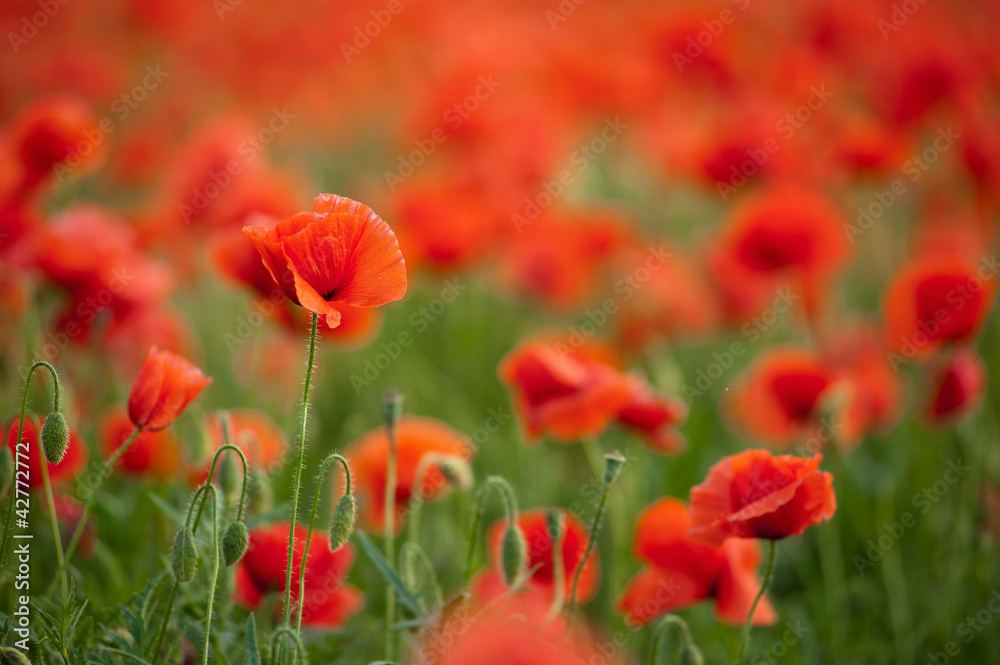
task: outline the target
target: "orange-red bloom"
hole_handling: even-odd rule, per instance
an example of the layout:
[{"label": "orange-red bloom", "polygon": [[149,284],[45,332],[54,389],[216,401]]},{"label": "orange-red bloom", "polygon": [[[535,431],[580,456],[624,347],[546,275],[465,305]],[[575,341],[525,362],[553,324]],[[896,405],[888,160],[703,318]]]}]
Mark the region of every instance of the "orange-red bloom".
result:
[{"label": "orange-red bloom", "polygon": [[529,444],[546,435],[565,443],[577,442],[582,437],[599,435],[614,421],[639,430],[650,448],[659,452],[676,452],[683,444],[683,438],[674,430],[687,416],[686,406],[676,398],[659,395],[640,377],[623,373],[618,367],[616,354],[609,348],[594,342],[537,338],[524,343],[504,358],[498,370],[501,378],[514,394],[514,402]]},{"label": "orange-red bloom", "polygon": [[[377,307],[402,298],[407,286],[405,264],[395,236],[387,224],[367,206],[347,198],[324,193],[315,199],[313,211],[300,213],[268,230],[260,226],[245,226],[244,231],[254,242],[275,282],[280,285],[289,299],[310,311],[325,316],[328,325],[334,327],[340,322],[340,313],[334,302],[360,307]],[[291,273],[292,280],[285,279],[286,271]]]},{"label": "orange-red bloom", "polygon": [[[13,417],[8,423],[6,431],[6,444],[16,464],[19,454],[27,454],[28,476],[28,485],[31,489],[42,487],[43,483],[41,464],[42,455],[40,437],[41,426],[44,422],[44,418],[40,425],[36,416],[29,413],[25,418],[22,440],[27,444],[27,451],[23,445],[18,451],[17,444],[17,435],[20,416]],[[70,430],[69,443],[63,459],[57,464],[47,464],[50,481],[54,484],[71,481],[86,466],[87,448],[83,441]]]},{"label": "orange-red bloom", "polygon": [[[633,538],[633,556],[645,564],[645,568],[632,578],[616,604],[630,625],[644,625],[667,613],[714,598],[716,615],[722,620],[735,625],[744,624],[761,585],[757,570],[762,559],[762,550],[757,542],[739,539],[728,539],[719,547],[709,547],[698,542],[689,535],[691,524],[687,508],[682,500],[667,497],[647,506],[638,517]],[[756,607],[753,623],[757,625],[774,623],[776,614],[765,596]]]},{"label": "orange-red bloom", "polygon": [[992,271],[984,272],[958,259],[942,258],[928,258],[913,261],[898,273],[886,290],[884,307],[889,345],[909,358],[919,358],[927,356],[946,342],[966,341],[976,336],[993,304],[997,281]]},{"label": "orange-red bloom", "polygon": [[980,405],[985,395],[987,379],[987,370],[982,360],[972,350],[958,349],[941,366],[928,368],[928,376],[925,384],[928,388],[929,398],[924,407],[924,414],[928,421],[936,424],[951,423],[973,413]]},{"label": "orange-red bloom", "polygon": [[[527,547],[525,569],[532,572],[525,582],[528,587],[542,590],[550,603],[555,593],[555,572],[553,564],[553,543],[549,533],[544,509],[537,508],[521,512],[517,518],[517,524],[524,536]],[[571,513],[565,513],[565,524],[564,533],[560,544],[563,564],[563,589],[567,602],[572,592],[572,579],[585,551],[589,535],[588,527]],[[577,589],[577,601],[582,604],[592,599],[597,592],[600,576],[600,563],[596,548],[584,564]],[[502,569],[502,540],[507,527],[507,519],[500,519],[491,526],[487,534],[490,558],[496,572],[486,573],[489,578],[495,577],[503,589],[502,578],[499,573]]]},{"label": "orange-red bloom", "polygon": [[[396,506],[395,527],[401,528],[406,510],[420,483],[420,495],[426,500],[434,500],[447,492],[449,485],[437,464],[447,458],[453,458],[469,465],[476,451],[467,438],[440,420],[406,415],[395,426],[397,466],[395,502]],[[387,473],[389,442],[385,427],[380,427],[367,432],[345,449],[343,455],[348,459],[352,472],[352,487],[359,504],[358,522],[365,530],[381,533],[384,527],[385,486]],[[343,493],[342,485],[336,490],[335,500]]]},{"label": "orange-red bloom", "polygon": [[181,414],[188,404],[200,394],[212,381],[196,367],[180,356],[152,346],[133,384],[128,401],[128,413],[133,424],[149,432],[166,428]]},{"label": "orange-red bloom", "polygon": [[724,458],[713,466],[704,482],[692,488],[690,501],[691,535],[695,540],[716,548],[729,537],[777,540],[802,533],[806,527],[829,520],[836,510],[836,500],[832,485],[833,475],[818,470],[823,455],[818,454],[811,458],[801,458],[789,455],[773,456],[767,450],[750,450]]},{"label": "orange-red bloom", "polygon": [[[175,478],[183,468],[180,450],[180,444],[169,431],[149,431],[143,430],[138,436],[131,446],[123,455],[115,469],[137,477],[150,477],[160,481],[166,481]],[[101,424],[101,446],[105,456],[110,457],[132,433],[134,426],[131,422],[124,408],[117,407],[105,414]]]},{"label": "orange-red bloom", "polygon": [[[258,470],[269,473],[279,468],[283,462],[288,446],[287,438],[279,426],[264,412],[248,409],[231,409],[224,412],[229,415],[231,443],[244,452],[249,470]],[[202,428],[208,439],[208,448],[203,456],[194,466],[190,475],[193,482],[200,484],[206,479],[214,453],[224,445],[222,426],[223,412],[213,412],[205,417],[202,422]]]},{"label": "orange-red bloom", "polygon": [[[305,576],[305,593],[302,615],[302,625],[331,629],[338,628],[363,607],[365,598],[360,591],[344,581],[354,559],[354,549],[349,543],[332,552],[325,532],[316,531],[311,538]],[[252,610],[260,606],[268,593],[284,593],[288,559],[287,550],[289,524],[285,522],[250,530],[248,547],[245,556],[235,565],[233,602]],[[291,596],[293,607],[298,607],[298,577],[301,570],[301,560],[308,530],[297,524],[293,557]]]}]

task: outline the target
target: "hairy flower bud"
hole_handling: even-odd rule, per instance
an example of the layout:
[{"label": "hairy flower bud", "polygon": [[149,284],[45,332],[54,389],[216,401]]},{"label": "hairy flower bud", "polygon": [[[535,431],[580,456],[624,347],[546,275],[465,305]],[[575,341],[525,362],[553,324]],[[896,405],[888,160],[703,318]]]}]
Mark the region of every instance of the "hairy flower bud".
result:
[{"label": "hairy flower bud", "polygon": [[242,521],[234,521],[226,529],[223,536],[222,543],[223,559],[226,566],[231,566],[240,560],[243,556],[247,549],[249,539],[247,529],[245,525]]},{"label": "hairy flower bud", "polygon": [[171,549],[171,565],[173,573],[179,582],[186,583],[193,579],[197,569],[198,561],[198,553],[193,533],[189,527],[184,527],[177,533]]},{"label": "hairy flower bud", "polygon": [[516,526],[509,526],[505,532],[502,543],[502,566],[505,584],[512,587],[520,578],[523,572],[526,556],[526,545],[524,537],[520,529]]},{"label": "hairy flower bud", "polygon": [[42,447],[46,460],[51,464],[57,464],[62,461],[67,449],[69,441],[69,430],[65,420],[60,412],[52,412],[47,416],[42,427],[41,434]]},{"label": "hairy flower bud", "polygon": [[333,512],[330,523],[329,536],[331,550],[337,550],[346,543],[354,531],[357,511],[357,504],[353,494],[345,494],[339,501]]}]

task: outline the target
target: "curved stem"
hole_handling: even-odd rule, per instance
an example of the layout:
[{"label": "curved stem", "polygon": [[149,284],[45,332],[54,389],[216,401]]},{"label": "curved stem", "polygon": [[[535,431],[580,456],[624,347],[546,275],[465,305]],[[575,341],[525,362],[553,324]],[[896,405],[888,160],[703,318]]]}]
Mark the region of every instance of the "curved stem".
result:
[{"label": "curved stem", "polygon": [[[203,665],[208,665],[209,659],[210,634],[215,590],[218,580],[220,565],[219,520],[219,500],[214,486],[206,484],[203,488],[211,491],[213,502],[213,547],[214,551],[212,576],[207,603],[206,616],[205,639],[203,650]],[[207,501],[207,493],[202,505]]]},{"label": "curved stem", "polygon": [[760,600],[765,593],[771,578],[775,561],[777,541],[773,540],[769,540],[769,545],[768,556],[764,575],[760,589],[751,606],[749,614],[743,628],[742,633],[739,650],[735,661],[737,664],[742,663],[748,644],[750,631],[755,611]]},{"label": "curved stem", "polygon": [[656,665],[663,636],[666,632],[666,627],[670,625],[676,626],[681,637],[682,643],[686,646],[693,647],[694,645],[691,633],[685,621],[678,616],[673,614],[667,614],[658,624],[654,633],[652,650],[649,665]]},{"label": "curved stem", "polygon": [[295,528],[297,516],[299,494],[304,463],[305,441],[310,389],[315,358],[318,320],[318,315],[314,311],[312,318],[309,346],[308,362],[305,378],[303,400],[300,421],[300,428],[298,444],[298,453],[294,471],[293,490],[286,563],[286,579],[283,604],[283,622],[285,627],[290,626],[290,615],[292,572],[294,557]]},{"label": "curved stem", "polygon": [[351,491],[351,476],[347,460],[341,455],[334,453],[329,455],[323,460],[318,475],[313,505],[299,573],[298,588],[298,605],[296,623],[296,631],[300,631],[304,604],[305,573],[311,539],[313,533],[320,493],[327,467],[332,461],[339,461],[343,466],[346,478],[345,485],[345,493],[349,495]]},{"label": "curved stem", "polygon": [[415,558],[420,562],[431,585],[433,595],[436,608],[443,608],[443,595],[438,578],[428,557],[421,547],[415,543],[407,542],[402,547],[400,553],[400,568],[409,559]]},{"label": "curved stem", "polygon": [[[279,638],[284,638],[291,639],[294,645],[296,657],[301,656],[305,661],[305,652],[299,634],[288,626],[281,626],[272,633],[271,660],[272,663],[276,663],[276,648],[278,644]],[[284,640],[281,645],[284,647]]]},{"label": "curved stem", "polygon": [[[30,385],[34,371],[41,366],[48,369],[53,379],[54,388],[53,411],[59,411],[59,384],[57,372],[52,365],[44,361],[35,361],[29,368],[25,380],[16,443],[20,443],[23,435]],[[15,501],[17,469],[18,465],[16,453],[14,459],[14,481],[11,486],[10,497],[4,523],[4,529],[2,539],[0,539],[0,567],[6,566],[7,548],[10,530],[10,524]]]},{"label": "curved stem", "polygon": [[[70,562],[78,544],[96,499],[99,489],[117,463],[133,444],[141,432],[141,426],[137,426],[126,440],[120,445],[101,468],[97,482],[91,490],[84,505],[83,511],[66,551],[63,565],[58,572],[59,575]],[[50,587],[46,595],[50,595],[55,587]]]},{"label": "curved stem", "polygon": [[606,507],[607,500],[611,485],[606,483],[603,488],[600,500],[590,528],[588,542],[584,554],[577,566],[574,575],[571,588],[571,592],[568,606],[571,611],[576,605],[576,599],[579,581],[585,566],[595,546],[597,537]]},{"label": "curved stem", "polygon": [[516,524],[517,508],[516,496],[508,482],[502,476],[488,476],[479,494],[478,501],[474,512],[466,561],[466,587],[470,583],[476,548],[478,542],[483,510],[491,489],[495,488],[501,493],[501,497],[504,503],[508,524]]}]

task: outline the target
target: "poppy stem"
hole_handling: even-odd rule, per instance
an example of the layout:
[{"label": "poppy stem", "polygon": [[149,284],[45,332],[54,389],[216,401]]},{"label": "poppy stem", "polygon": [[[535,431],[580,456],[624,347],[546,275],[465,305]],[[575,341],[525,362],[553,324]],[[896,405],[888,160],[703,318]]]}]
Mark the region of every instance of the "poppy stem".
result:
[{"label": "poppy stem", "polygon": [[[395,543],[396,475],[396,438],[395,425],[402,411],[402,395],[391,389],[383,396],[383,401],[388,443],[388,453],[384,502],[384,542],[386,561],[395,562]],[[395,639],[393,627],[395,623],[395,590],[391,584],[387,586],[386,601],[386,633],[385,648],[387,661],[394,661]]]},{"label": "poppy stem", "polygon": [[[213,547],[214,551],[212,576],[207,603],[206,615],[205,638],[203,650],[203,665],[209,665],[209,652],[211,632],[212,614],[215,591],[218,580],[220,565],[219,518],[219,500],[214,486],[210,485],[204,486],[211,491],[213,502]],[[207,501],[207,491],[202,503],[202,508]]]},{"label": "poppy stem", "polygon": [[743,628],[741,637],[739,650],[735,662],[738,665],[743,661],[745,655],[749,640],[750,631],[755,611],[759,602],[764,595],[771,579],[775,562],[777,542],[776,540],[769,540],[768,556],[764,575],[760,589],[752,604],[746,621]]},{"label": "poppy stem", "polygon": [[683,663],[692,662],[702,662],[700,651],[694,643],[689,627],[682,618],[674,614],[667,614],[658,624],[654,632],[652,651],[649,664],[654,665],[658,662],[659,652],[663,636],[666,632],[667,626],[674,625],[677,629],[681,639],[681,651],[686,650],[692,655],[687,661],[682,657],[679,661]]},{"label": "poppy stem", "polygon": [[58,567],[61,573],[58,577],[62,594],[65,598],[68,593],[67,571],[65,569],[65,560],[55,507],[54,499],[48,469],[48,462],[43,454],[40,458],[42,476],[46,499],[49,511],[50,523],[53,534]]},{"label": "poppy stem", "polygon": [[345,494],[351,494],[351,476],[347,460],[339,454],[332,453],[323,460],[317,477],[316,488],[312,510],[299,573],[298,586],[298,608],[296,622],[296,632],[300,631],[304,604],[305,573],[311,539],[313,532],[323,482],[327,467],[331,462],[336,461],[340,462],[344,469],[346,480]]},{"label": "poppy stem", "polygon": [[466,588],[471,581],[472,571],[479,534],[483,511],[491,489],[495,488],[500,492],[504,505],[509,526],[516,524],[517,510],[516,496],[508,482],[502,476],[488,476],[478,496],[473,516],[473,523],[470,531],[466,567]]},{"label": "poppy stem", "polygon": [[418,561],[424,569],[425,575],[430,584],[434,600],[436,611],[441,611],[444,606],[443,595],[438,578],[430,561],[423,549],[416,542],[405,542],[401,548],[399,566],[400,570],[410,570],[409,578],[406,582],[413,592],[417,593],[415,577],[412,564],[414,560]]},{"label": "poppy stem", "polygon": [[[44,361],[35,361],[29,368],[25,380],[17,436],[14,453],[14,480],[11,485],[10,495],[4,525],[3,537],[0,541],[0,567],[5,567],[7,562],[7,547],[10,531],[10,526],[17,489],[17,470],[20,465],[17,459],[21,457],[18,446],[22,440],[27,408],[30,385],[34,371],[39,367],[45,367],[52,375],[54,388],[53,405],[53,411],[59,411],[59,395],[60,389],[57,372],[52,365]],[[61,543],[57,534],[57,548],[61,548]],[[54,508],[50,500],[50,509]],[[40,438],[36,445],[41,443]]]},{"label": "poppy stem", "polygon": [[619,476],[623,468],[625,460],[619,451],[604,455],[605,464],[603,478],[603,488],[598,506],[591,524],[587,546],[583,555],[575,570],[568,607],[571,612],[575,608],[579,581],[585,566],[596,544],[596,540],[598,535],[606,508],[608,495],[612,486]]},{"label": "poppy stem", "polygon": [[560,512],[553,510],[546,516],[549,533],[552,544],[552,557],[554,588],[553,601],[544,621],[547,623],[557,616],[562,610],[565,600],[565,570],[562,547],[565,531],[565,518]]},{"label": "poppy stem", "polygon": [[318,315],[314,311],[312,318],[307,369],[305,377],[304,392],[300,424],[297,461],[295,466],[286,565],[286,580],[284,592],[283,611],[283,623],[286,628],[290,627],[291,591],[293,561],[294,554],[295,530],[301,481],[304,464],[305,440],[310,388],[314,364],[317,337]]},{"label": "poppy stem", "polygon": [[[57,572],[57,576],[63,574],[77,548],[88,519],[97,497],[98,491],[114,467],[135,442],[142,430],[142,426],[137,426],[129,436],[116,450],[100,469],[97,481],[91,489],[84,504],[82,516],[78,522],[72,537],[66,550],[64,561]],[[47,598],[53,593],[55,584],[55,579],[46,594]]]}]

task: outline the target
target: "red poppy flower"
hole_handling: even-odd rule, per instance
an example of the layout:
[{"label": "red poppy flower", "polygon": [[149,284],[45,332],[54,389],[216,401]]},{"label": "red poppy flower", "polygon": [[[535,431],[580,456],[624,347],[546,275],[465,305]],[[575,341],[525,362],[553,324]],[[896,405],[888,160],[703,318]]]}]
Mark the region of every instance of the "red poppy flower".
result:
[{"label": "red poppy flower", "polygon": [[767,450],[750,450],[724,458],[711,468],[705,481],[692,489],[690,503],[691,535],[695,540],[716,548],[729,537],[777,540],[802,533],[806,527],[829,520],[836,510],[836,500],[832,485],[833,475],[818,470],[823,455],[817,454],[812,459],[786,455],[774,457]]},{"label": "red poppy flower", "polygon": [[[143,430],[138,436],[131,446],[121,458],[116,468],[120,472],[139,477],[151,477],[161,482],[173,479],[182,472],[183,466],[180,451],[180,443],[167,431],[149,431]],[[101,424],[101,446],[105,456],[110,457],[132,433],[134,427],[123,407],[117,407],[105,414]]]},{"label": "red poppy flower", "polygon": [[[396,512],[395,525],[398,531],[401,527],[410,501],[416,490],[417,472],[423,476],[420,494],[426,500],[434,500],[447,492],[450,486],[434,461],[446,458],[457,458],[470,465],[475,451],[468,439],[443,422],[435,419],[404,415],[396,425]],[[359,505],[358,520],[363,529],[379,533],[384,529],[384,501],[389,442],[385,427],[378,427],[367,432],[345,449],[343,455],[348,459],[352,472],[353,489]],[[334,499],[339,499],[344,489],[338,486]]]},{"label": "red poppy flower", "polygon": [[[646,565],[629,583],[616,604],[631,626],[644,625],[669,612],[714,598],[716,615],[722,620],[734,625],[744,624],[761,585],[757,570],[762,559],[762,549],[756,541],[729,538],[719,547],[709,547],[694,540],[689,534],[691,523],[687,508],[680,499],[664,498],[646,507],[638,517],[633,538],[633,556]],[[753,623],[759,625],[773,624],[778,617],[765,596],[756,607]]]},{"label": "red poppy flower", "polygon": [[[406,275],[405,264],[395,236],[387,224],[368,207],[344,197],[324,193],[316,198],[313,211],[300,213],[268,230],[261,226],[245,227],[244,231],[254,242],[274,280],[281,286],[289,299],[312,312],[326,316],[327,324],[333,328],[340,322],[340,312],[333,303],[341,303],[358,307],[377,307],[402,298],[406,290]],[[290,283],[281,277],[288,270],[294,279]]]},{"label": "red poppy flower", "polygon": [[[810,351],[778,347],[773,347],[761,353],[752,365],[738,381],[723,404],[723,408],[731,418],[733,425],[755,439],[770,445],[785,446],[811,438],[822,425],[821,420],[838,388],[838,375],[826,361]],[[831,432],[840,435],[844,432]]]},{"label": "red poppy flower", "polygon": [[196,367],[180,356],[152,346],[133,384],[128,401],[129,416],[133,424],[148,431],[153,431],[166,428],[181,414],[188,404],[200,394],[212,381]]},{"label": "red poppy flower", "polygon": [[[532,572],[526,582],[527,586],[544,591],[550,604],[555,592],[555,572],[553,564],[553,543],[547,527],[545,509],[538,508],[521,512],[517,518],[517,523],[524,536],[527,547],[525,569]],[[563,564],[563,588],[567,602],[572,592],[572,579],[585,551],[589,535],[588,527],[571,513],[565,513],[565,527],[561,545]],[[582,604],[592,599],[597,592],[600,576],[600,563],[596,548],[583,566],[577,592],[577,601]],[[498,572],[502,570],[502,540],[507,527],[507,519],[502,519],[492,524],[487,533],[488,550],[495,572],[489,573],[502,582]]]},{"label": "red poppy flower", "polygon": [[583,437],[600,435],[612,422],[617,421],[641,431],[652,450],[671,453],[680,447],[682,440],[673,430],[686,416],[686,407],[674,398],[660,396],[638,376],[624,374],[618,367],[617,355],[604,345],[591,341],[539,337],[524,343],[505,357],[497,372],[514,394],[515,407],[521,419],[529,445],[545,434],[562,443],[573,443]]},{"label": "red poppy flower", "polygon": [[977,334],[993,304],[997,281],[991,272],[984,280],[974,267],[960,260],[944,258],[916,259],[901,270],[886,289],[884,309],[889,346],[912,358],[926,357],[944,343],[969,340]]},{"label": "red poppy flower", "polygon": [[[339,628],[364,605],[364,596],[359,590],[344,581],[353,562],[354,550],[349,543],[331,552],[327,533],[317,530],[310,541],[309,556],[305,571],[305,593],[302,616],[302,625],[330,629]],[[289,526],[288,522],[250,529],[248,546],[245,556],[235,565],[233,602],[252,610],[260,606],[269,593],[284,594],[287,568],[287,549]],[[296,608],[298,600],[298,577],[301,570],[301,559],[308,530],[297,524],[293,557],[291,598]]]},{"label": "red poppy flower", "polygon": [[[240,449],[245,455],[249,469],[270,473],[282,466],[288,447],[287,438],[281,428],[264,412],[248,409],[231,409],[226,411],[230,419],[231,433],[231,443]],[[202,421],[202,429],[207,436],[208,448],[200,460],[191,471],[190,478],[193,483],[201,484],[206,478],[215,452],[224,445],[222,429],[222,412],[214,412],[206,416]]]},{"label": "red poppy flower", "polygon": [[924,408],[924,415],[932,423],[939,424],[952,423],[974,412],[980,405],[985,395],[987,380],[987,370],[982,360],[971,350],[960,349],[955,351],[941,366],[929,368],[925,384],[928,388],[929,398]]},{"label": "red poppy flower", "polygon": [[[88,457],[86,444],[70,430],[69,443],[63,459],[57,464],[48,464],[49,479],[53,485],[71,481],[84,469]],[[29,413],[25,419],[22,440],[27,443],[28,485],[30,489],[43,487],[41,465],[40,435],[41,427],[36,416]],[[24,446],[17,450],[17,435],[20,416],[14,416],[8,423],[6,431],[6,444],[16,464],[18,453],[23,455],[25,451]]]}]

